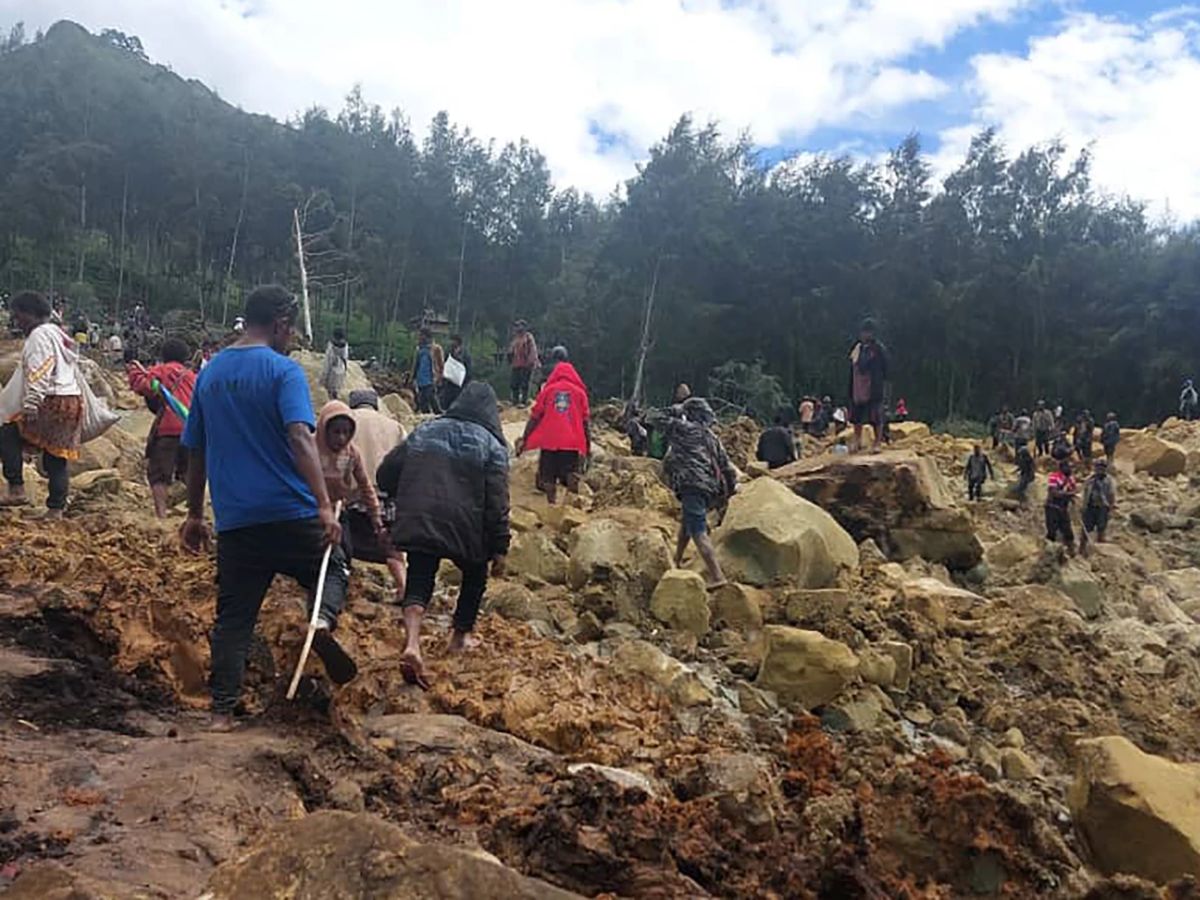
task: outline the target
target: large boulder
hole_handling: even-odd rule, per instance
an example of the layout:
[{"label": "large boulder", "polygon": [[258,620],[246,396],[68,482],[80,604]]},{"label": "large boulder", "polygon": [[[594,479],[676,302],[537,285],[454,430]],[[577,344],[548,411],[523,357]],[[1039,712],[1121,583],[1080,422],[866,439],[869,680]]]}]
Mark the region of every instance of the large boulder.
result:
[{"label": "large boulder", "polygon": [[961,615],[988,603],[984,598],[970,591],[946,584],[932,577],[923,577],[904,582],[899,589],[899,597],[903,607],[921,615],[940,628],[944,628],[948,622],[950,614]]},{"label": "large boulder", "polygon": [[650,602],[650,612],[660,621],[677,631],[689,633],[698,638],[704,637],[709,631],[711,616],[705,582],[701,576],[693,572],[681,570],[671,570],[664,574],[653,592]]},{"label": "large boulder", "polygon": [[932,460],[908,451],[892,451],[874,455],[834,456],[801,461],[775,471],[774,476],[800,496],[827,509],[857,542],[871,538],[890,558],[902,560],[918,556],[956,570],[971,569],[983,559],[983,548],[967,512],[956,506],[946,484]]},{"label": "large boulder", "polygon": [[893,422],[888,426],[888,433],[893,441],[913,440],[931,437],[931,429],[927,424],[915,421]]},{"label": "large boulder", "polygon": [[1158,477],[1171,477],[1184,473],[1187,465],[1187,452],[1185,448],[1176,443],[1163,439],[1148,431],[1123,431],[1117,454],[1118,459],[1131,461],[1135,472],[1143,472]]},{"label": "large boulder", "polygon": [[219,867],[210,879],[206,896],[216,900],[242,900],[246,898],[288,898],[292,900],[333,900],[346,897],[385,898],[392,900],[424,900],[435,897],[444,900],[512,900],[565,900],[579,896],[517,873],[482,852],[446,845],[417,843],[400,828],[373,815],[326,810],[281,824],[246,854]]},{"label": "large boulder", "polygon": [[517,575],[529,577],[552,584],[563,584],[567,581],[568,557],[542,529],[518,533],[513,540],[507,560],[510,571]]},{"label": "large boulder", "polygon": [[633,528],[615,519],[595,518],[571,531],[567,583],[576,591],[591,585],[602,586],[605,602],[612,607],[596,611],[604,617],[630,618],[645,608],[651,594],[661,578],[670,569],[670,550],[661,532],[651,527]]},{"label": "large boulder", "polygon": [[1123,736],[1109,736],[1078,741],[1076,779],[1067,797],[1077,825],[1088,844],[1097,867],[1109,874],[1129,872],[1162,884],[1187,875],[1200,877],[1200,764],[1182,764],[1145,753]]},{"label": "large boulder", "polygon": [[841,570],[856,568],[858,561],[857,544],[830,515],[814,504],[796,495],[783,484],[771,478],[761,478],[752,482],[731,500],[724,522],[716,531],[715,540],[719,559],[726,575],[736,581],[757,586],[786,583],[808,588],[826,587],[835,583]]},{"label": "large boulder", "polygon": [[837,697],[851,682],[858,670],[859,662],[852,650],[844,644],[827,638],[819,632],[778,625],[768,625],[763,630],[764,654],[756,682],[758,687],[775,692],[781,701],[809,709],[825,704]]},{"label": "large boulder", "polygon": [[1105,606],[1105,595],[1104,588],[1086,563],[1078,560],[1072,560],[1062,566],[1057,575],[1058,587],[1073,600],[1080,614],[1088,619],[1094,619],[1100,616]]},{"label": "large boulder", "polygon": [[707,705],[712,702],[713,696],[694,671],[646,641],[638,639],[623,641],[612,654],[612,663],[617,672],[638,676],[647,679],[664,691],[673,702],[684,707]]}]

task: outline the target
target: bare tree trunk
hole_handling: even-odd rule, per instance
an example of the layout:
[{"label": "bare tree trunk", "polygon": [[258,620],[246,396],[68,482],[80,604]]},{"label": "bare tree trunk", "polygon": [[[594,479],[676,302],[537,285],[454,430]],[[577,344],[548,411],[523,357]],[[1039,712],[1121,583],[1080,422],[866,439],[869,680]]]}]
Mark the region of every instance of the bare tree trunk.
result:
[{"label": "bare tree trunk", "polygon": [[[385,334],[390,335],[392,324],[398,321],[402,295],[406,279],[406,275],[409,258],[409,248],[406,242],[392,306],[385,329]],[[395,357],[395,349],[390,343],[384,356],[385,361],[391,362]]]},{"label": "bare tree trunk", "polygon": [[77,282],[83,282],[84,272],[86,249],[86,237],[87,191],[86,180],[81,175],[80,192],[80,238],[77,274]]},{"label": "bare tree trunk", "polygon": [[638,359],[633,389],[631,399],[640,402],[643,387],[644,369],[645,363],[651,344],[650,336],[653,311],[662,259],[661,253],[656,260],[650,288],[648,292]]},{"label": "bare tree trunk", "polygon": [[200,190],[198,182],[194,188],[194,205],[196,216],[196,275],[199,309],[202,322],[206,321],[204,296],[203,275],[203,238],[202,215],[200,205]]},{"label": "bare tree trunk", "polygon": [[298,209],[294,209],[293,214],[297,256],[300,274],[304,332],[307,342],[311,345],[313,339],[312,320],[308,289],[308,281],[303,246],[303,240],[298,213]]},{"label": "bare tree trunk", "polygon": [[223,305],[221,325],[226,326],[229,301],[229,283],[232,278],[240,232],[244,218],[245,206],[247,197],[249,166],[249,154],[243,147],[244,157],[244,163],[241,195],[238,214],[232,239],[225,278],[222,284]]},{"label": "bare tree trunk", "polygon": [[344,312],[344,327],[348,336],[350,325],[351,314],[350,297],[351,293],[350,266],[350,260],[353,249],[353,245],[356,214],[357,183],[355,183],[352,193],[347,242],[347,259],[344,274],[344,292],[343,296]]},{"label": "bare tree trunk", "polygon": [[123,184],[122,204],[121,211],[119,247],[119,258],[118,262],[119,270],[114,314],[118,325],[120,321],[120,310],[124,284],[125,268],[125,257],[127,217],[128,169],[126,169]]},{"label": "bare tree trunk", "polygon": [[466,241],[467,233],[467,218],[464,214],[460,245],[460,250],[458,268],[457,289],[453,322],[455,331],[459,330],[462,303]]}]

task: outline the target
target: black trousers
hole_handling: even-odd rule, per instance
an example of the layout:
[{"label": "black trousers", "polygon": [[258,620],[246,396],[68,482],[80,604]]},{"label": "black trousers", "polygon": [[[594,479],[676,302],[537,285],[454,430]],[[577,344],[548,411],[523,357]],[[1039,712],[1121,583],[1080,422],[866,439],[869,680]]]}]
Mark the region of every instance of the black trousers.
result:
[{"label": "black trousers", "polygon": [[[0,456],[2,460],[3,477],[10,487],[20,487],[24,485],[23,470],[23,443],[18,426],[15,422],[0,426]],[[69,491],[69,473],[67,460],[43,451],[42,456],[43,467],[49,480],[49,495],[46,506],[53,510],[65,510]]]},{"label": "black trousers", "polygon": [[968,481],[968,490],[969,500],[981,500],[984,481],[972,479]]},{"label": "black trousers", "polygon": [[[455,563],[462,573],[462,582],[453,619],[454,630],[465,633],[474,630],[486,588],[488,575],[488,563]],[[412,551],[408,552],[408,565],[405,597],[403,607],[418,606],[426,609],[432,600],[436,577],[442,558],[435,555]]]},{"label": "black trousers", "polygon": [[[263,599],[275,576],[280,573],[292,578],[309,591],[311,606],[324,551],[324,530],[318,518],[312,518],[250,526],[219,533],[217,543],[217,568],[218,594],[216,620],[210,639],[212,660],[210,685],[214,712],[231,713],[239,700],[247,654]],[[336,545],[332,551],[322,598],[322,615],[332,629],[345,603],[348,586],[348,570],[344,550]]]},{"label": "black trousers", "polygon": [[429,413],[440,414],[442,410],[438,402],[437,391],[435,386],[431,384],[417,389],[417,413]]},{"label": "black trousers", "polygon": [[1050,454],[1051,440],[1049,432],[1039,431],[1035,433],[1036,453],[1039,456]]},{"label": "black trousers", "polygon": [[533,369],[529,368],[512,368],[511,373],[511,399],[514,406],[528,402]]},{"label": "black trousers", "polygon": [[1065,508],[1051,505],[1046,505],[1045,510],[1045,516],[1047,535],[1047,540],[1051,542],[1058,540],[1060,536],[1065,543],[1072,544],[1075,540],[1069,510]]}]

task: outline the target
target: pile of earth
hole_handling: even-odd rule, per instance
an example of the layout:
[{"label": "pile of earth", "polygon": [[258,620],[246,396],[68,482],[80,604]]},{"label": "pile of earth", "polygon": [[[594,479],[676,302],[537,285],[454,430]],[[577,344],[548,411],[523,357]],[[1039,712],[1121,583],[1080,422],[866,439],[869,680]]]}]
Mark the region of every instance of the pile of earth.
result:
[{"label": "pile of earth", "polygon": [[[579,494],[552,508],[533,487],[536,453],[513,466],[510,574],[490,587],[477,651],[458,658],[443,653],[457,573],[443,570],[425,647],[433,684],[427,693],[404,684],[397,665],[404,630],[385,570],[357,564],[340,637],[361,665],[357,680],[332,691],[314,661],[298,702],[282,699],[304,632],[303,596],[281,579],[269,593],[249,660],[243,730],[214,736],[201,727],[215,591],[213,559],[182,556],[170,521],[148,521],[146,493],[120,464],[84,473],[68,520],[46,524],[16,513],[0,517],[0,798],[0,880],[14,896],[199,895],[260,896],[266,882],[300,884],[295,897],[337,897],[342,882],[385,896],[440,896],[1133,897],[1184,896],[1186,875],[1200,876],[1200,825],[1169,798],[1200,785],[1188,761],[1200,759],[1200,577],[1190,528],[1200,496],[1189,477],[1120,470],[1121,503],[1107,544],[1073,560],[1040,541],[1038,503],[1011,500],[1009,464],[979,505],[959,500],[964,442],[912,427],[893,452],[870,458],[830,455],[746,480],[714,537],[735,584],[707,593],[696,569],[670,570],[677,507],[655,461],[628,457],[619,434],[605,428]],[[1113,835],[1141,829],[1158,836],[1151,851],[1130,855]],[[301,851],[315,839],[348,862],[336,873]],[[524,412],[506,410],[505,430],[520,435]],[[1173,442],[1200,438],[1181,424]]]}]

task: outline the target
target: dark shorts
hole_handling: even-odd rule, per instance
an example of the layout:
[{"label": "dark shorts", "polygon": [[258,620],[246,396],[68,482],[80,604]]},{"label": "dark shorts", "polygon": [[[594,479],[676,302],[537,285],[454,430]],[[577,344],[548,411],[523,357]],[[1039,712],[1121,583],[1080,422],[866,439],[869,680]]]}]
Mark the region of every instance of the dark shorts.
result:
[{"label": "dark shorts", "polygon": [[382,545],[374,529],[369,516],[366,512],[358,509],[348,509],[342,515],[343,535],[343,545],[347,558],[378,564],[385,564],[389,557],[389,548]]},{"label": "dark shorts", "polygon": [[1108,507],[1090,506],[1084,509],[1082,517],[1084,530],[1088,532],[1101,532],[1106,531],[1108,524],[1110,511]]},{"label": "dark shorts", "polygon": [[872,403],[852,404],[849,409],[850,423],[854,425],[878,425],[882,415],[882,403],[877,401]]},{"label": "dark shorts", "polygon": [[580,454],[576,451],[560,451],[542,450],[539,457],[537,483],[543,490],[552,485],[561,484],[572,490],[576,489],[580,458]]},{"label": "dark shorts", "polygon": [[1064,541],[1073,543],[1074,539],[1073,528],[1068,508],[1046,505],[1045,510],[1047,540],[1054,542],[1061,537]]},{"label": "dark shorts", "polygon": [[181,445],[179,436],[166,437],[156,436],[148,442],[146,454],[148,473],[148,480],[151,485],[168,484],[186,479],[188,463],[187,451]]},{"label": "dark shorts", "polygon": [[697,537],[708,533],[707,515],[709,503],[706,495],[696,492],[685,492],[679,496],[682,508],[682,522],[685,533],[690,537]]}]

